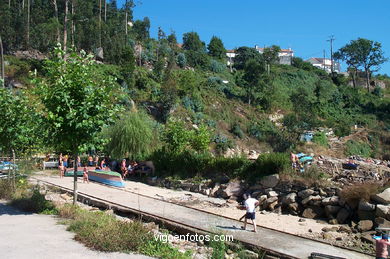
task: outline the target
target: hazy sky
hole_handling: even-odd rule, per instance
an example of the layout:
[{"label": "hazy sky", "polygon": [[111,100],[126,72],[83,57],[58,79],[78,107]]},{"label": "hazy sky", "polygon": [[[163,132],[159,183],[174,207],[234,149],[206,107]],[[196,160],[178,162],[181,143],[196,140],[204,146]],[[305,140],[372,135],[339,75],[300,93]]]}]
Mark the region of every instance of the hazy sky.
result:
[{"label": "hazy sky", "polygon": [[[353,39],[360,37],[381,42],[386,56],[390,58],[390,0],[329,0],[325,1],[315,0],[276,0],[272,1],[254,0],[243,0],[239,1],[225,0],[136,0],[137,5],[134,10],[134,19],[141,19],[147,15],[151,21],[151,36],[156,38],[159,25],[168,35],[172,29],[176,33],[179,41],[181,41],[183,32],[197,31],[206,45],[214,34],[223,40],[226,48],[230,49],[241,46],[268,45],[276,44],[283,48],[291,48],[295,51],[295,55],[306,59],[312,57],[322,57],[324,49],[328,58],[330,54],[330,44],[326,41],[332,34],[336,39],[333,46],[336,50]],[[390,62],[383,64],[379,73],[386,73],[390,75]],[[125,1],[119,0],[118,5]],[[345,65],[341,68],[345,70]]]}]

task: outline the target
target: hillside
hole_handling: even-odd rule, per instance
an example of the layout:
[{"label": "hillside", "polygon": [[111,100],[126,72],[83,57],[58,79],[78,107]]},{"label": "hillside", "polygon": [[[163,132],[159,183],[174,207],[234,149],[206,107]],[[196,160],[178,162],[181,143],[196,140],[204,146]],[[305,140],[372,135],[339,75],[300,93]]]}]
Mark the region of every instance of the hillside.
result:
[{"label": "hillside", "polygon": [[[115,84],[107,95],[113,95],[111,102],[117,106],[102,124],[103,134],[88,147],[84,146],[82,151],[112,152],[105,144],[114,137],[108,132],[120,121],[129,121],[128,126],[133,124],[125,116],[136,107],[142,114],[131,119],[147,122],[148,138],[140,134],[121,142],[132,143],[135,138],[151,140],[130,150],[122,150],[115,153],[118,158],[129,155],[134,158],[148,157],[155,151],[169,147],[173,153],[192,150],[196,153],[208,152],[228,155],[244,153],[254,150],[258,153],[273,152],[304,151],[342,156],[353,154],[384,159],[389,159],[390,100],[389,77],[379,75],[372,79],[382,83],[378,86],[372,86],[369,90],[351,87],[351,77],[340,74],[329,74],[296,57],[291,59],[291,65],[279,65],[279,46],[264,48],[262,53],[253,48],[243,46],[235,49],[236,58],[228,61],[234,65],[227,66],[228,59],[222,39],[214,36],[207,45],[195,31],[185,33],[181,42],[172,31],[168,36],[160,27],[156,38],[150,37],[150,19],[134,20],[132,16],[134,1],[128,1],[120,8],[114,0],[103,6],[98,6],[96,1],[83,1],[70,1],[68,7],[42,1],[34,1],[29,9],[34,15],[26,20],[25,8],[13,2],[1,2],[1,18],[7,26],[0,28],[5,54],[5,84],[8,88],[23,89],[28,103],[35,104],[35,100],[41,98],[35,89],[43,82],[49,81],[53,84],[59,80],[50,77],[51,61],[56,60],[53,50],[63,49],[65,62],[67,57],[84,51],[93,55],[96,62],[89,71],[97,78],[113,80]],[[47,132],[39,131],[39,141],[30,141],[26,149],[59,151],[44,138],[48,136]],[[314,144],[306,145],[299,140],[304,131],[315,131]],[[361,129],[365,137],[348,140],[336,138],[351,135],[355,127]],[[47,114],[31,114],[44,122]],[[39,107],[29,107],[30,111],[41,112]],[[5,143],[2,148],[6,153],[10,146]],[[324,132],[334,132],[327,138]],[[60,149],[69,152],[64,146]],[[33,145],[39,142],[39,148]],[[358,78],[359,83],[365,78]]]}]

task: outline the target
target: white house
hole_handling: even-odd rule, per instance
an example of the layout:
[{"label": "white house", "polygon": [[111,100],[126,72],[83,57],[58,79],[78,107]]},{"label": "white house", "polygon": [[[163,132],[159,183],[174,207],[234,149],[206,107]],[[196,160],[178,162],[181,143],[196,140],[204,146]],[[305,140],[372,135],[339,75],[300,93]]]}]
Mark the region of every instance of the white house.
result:
[{"label": "white house", "polygon": [[[291,65],[292,63],[292,59],[294,56],[294,51],[290,48],[286,49],[281,49],[278,54],[279,60],[279,64]],[[255,48],[260,54],[263,54],[264,52],[264,48],[262,48],[256,45]]]},{"label": "white house", "polygon": [[233,65],[234,61],[234,59],[236,56],[236,51],[234,50],[227,50],[226,53],[227,58],[228,56],[227,65],[229,66]]},{"label": "white house", "polygon": [[[331,59],[325,58],[314,58],[314,57],[307,60],[305,61],[310,63],[314,66],[320,69],[324,70],[329,73],[331,73]],[[340,73],[340,63],[333,61],[333,64],[334,72],[339,73]]]}]

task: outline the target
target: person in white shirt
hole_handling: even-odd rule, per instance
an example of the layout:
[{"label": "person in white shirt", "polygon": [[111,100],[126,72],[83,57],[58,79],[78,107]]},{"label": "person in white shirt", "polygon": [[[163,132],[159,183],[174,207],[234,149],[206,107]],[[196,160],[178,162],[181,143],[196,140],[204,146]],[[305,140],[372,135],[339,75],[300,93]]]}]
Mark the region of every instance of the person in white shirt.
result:
[{"label": "person in white shirt", "polygon": [[244,203],[246,210],[244,225],[242,228],[242,229],[246,230],[247,220],[250,219],[254,227],[254,232],[257,232],[255,218],[255,210],[256,208],[259,204],[258,200],[255,199],[250,196],[250,194],[244,194],[245,203]]}]

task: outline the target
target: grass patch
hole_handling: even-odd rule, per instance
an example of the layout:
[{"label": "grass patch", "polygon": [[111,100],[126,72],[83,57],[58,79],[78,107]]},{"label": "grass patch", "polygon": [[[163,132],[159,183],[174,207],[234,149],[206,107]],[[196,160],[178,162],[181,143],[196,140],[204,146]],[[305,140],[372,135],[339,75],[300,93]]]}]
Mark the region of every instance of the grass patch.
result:
[{"label": "grass patch", "polygon": [[113,216],[100,211],[96,212],[92,212],[84,210],[72,205],[66,205],[59,209],[59,216],[68,220],[67,224],[69,225],[68,230],[76,233],[76,239],[89,247],[100,251],[109,252],[126,252],[124,253],[134,252],[161,258],[173,258],[184,259],[191,258],[191,252],[182,253],[168,243],[163,242],[155,239],[153,234],[138,221],[130,222],[119,221]]},{"label": "grass patch", "polygon": [[350,156],[351,155],[357,155],[365,157],[370,157],[372,154],[372,150],[369,144],[362,142],[351,140],[349,140],[346,144],[346,155]]}]

